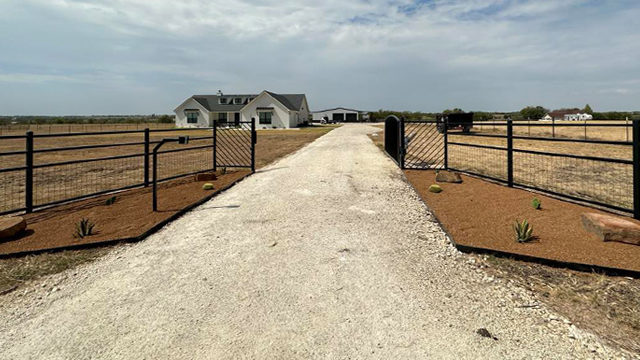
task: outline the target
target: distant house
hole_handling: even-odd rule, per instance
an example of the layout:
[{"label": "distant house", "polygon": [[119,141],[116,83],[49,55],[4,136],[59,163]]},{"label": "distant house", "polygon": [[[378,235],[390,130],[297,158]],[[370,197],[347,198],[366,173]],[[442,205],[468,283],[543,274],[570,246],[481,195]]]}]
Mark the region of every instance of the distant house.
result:
[{"label": "distant house", "polygon": [[551,111],[548,115],[552,118],[552,120],[558,121],[559,120],[565,120],[565,116],[567,115],[576,114],[580,112],[582,110],[575,108],[573,109],[563,109]]},{"label": "distant house", "polygon": [[546,114],[543,118],[539,119],[542,121],[552,121],[553,119],[551,115],[550,114]]},{"label": "distant house", "polygon": [[238,123],[242,121],[250,121],[252,117],[256,119],[256,128],[294,128],[309,121],[309,108],[305,94],[277,94],[266,90],[256,95],[226,95],[219,91],[217,95],[193,95],[181,103],[174,111],[176,115],[175,122],[177,127],[211,127],[214,120],[221,122]]},{"label": "distant house", "polygon": [[313,122],[320,122],[323,120],[327,121],[340,122],[348,122],[369,121],[369,113],[365,111],[358,110],[341,107],[311,112]]},{"label": "distant house", "polygon": [[593,116],[589,114],[585,113],[577,113],[575,114],[566,114],[564,120],[573,121],[580,121],[593,120]]}]

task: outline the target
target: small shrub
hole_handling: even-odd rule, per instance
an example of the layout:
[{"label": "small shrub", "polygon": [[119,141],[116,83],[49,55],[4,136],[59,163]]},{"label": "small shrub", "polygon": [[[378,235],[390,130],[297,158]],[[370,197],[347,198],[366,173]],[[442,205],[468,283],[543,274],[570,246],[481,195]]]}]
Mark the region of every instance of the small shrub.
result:
[{"label": "small shrub", "polygon": [[439,193],[443,191],[443,189],[438,185],[434,184],[430,186],[429,186],[428,190],[431,192],[435,193]]},{"label": "small shrub", "polygon": [[221,174],[223,175],[227,174],[227,168],[225,167],[224,166],[221,170]]},{"label": "small shrub", "polygon": [[114,204],[116,200],[116,196],[111,196],[113,197],[108,198],[105,203],[108,206]]},{"label": "small shrub", "polygon": [[513,227],[515,232],[516,237],[516,241],[520,243],[524,243],[532,241],[534,239],[533,234],[533,228],[526,219],[521,222],[520,223],[517,219]]},{"label": "small shrub", "polygon": [[531,204],[534,209],[539,210],[541,209],[541,201],[536,197],[534,197]]},{"label": "small shrub", "polygon": [[204,189],[202,190],[210,190],[214,189],[214,185],[210,183],[205,183],[202,188]]},{"label": "small shrub", "polygon": [[87,219],[83,218],[77,223],[76,224],[76,230],[74,236],[75,238],[79,238],[81,239],[87,236],[89,236],[93,235],[93,230],[95,226],[95,224],[91,222]]}]

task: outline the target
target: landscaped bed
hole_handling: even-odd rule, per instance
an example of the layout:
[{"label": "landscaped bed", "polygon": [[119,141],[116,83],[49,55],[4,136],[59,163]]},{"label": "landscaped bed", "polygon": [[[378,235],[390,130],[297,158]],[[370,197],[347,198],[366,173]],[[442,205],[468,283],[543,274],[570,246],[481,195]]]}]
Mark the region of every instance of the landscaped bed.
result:
[{"label": "landscaped bed", "polygon": [[[604,242],[582,228],[581,214],[590,212],[607,214],[602,211],[523,190],[504,186],[462,174],[463,184],[445,183],[438,184],[443,188],[443,192],[436,194],[428,191],[429,186],[435,183],[435,171],[405,170],[406,176],[458,246],[493,250],[511,254],[560,262],[640,272],[640,246],[615,242]],[[516,243],[513,225],[516,220],[526,219],[533,225],[533,233],[538,239],[529,243]],[[540,199],[542,204],[542,210],[535,210],[531,204],[533,197]]]},{"label": "landscaped bed", "polygon": [[[184,209],[209,198],[250,174],[249,170],[240,170],[218,175],[216,180],[206,181],[197,181],[191,176],[158,185],[158,212],[152,212],[152,202],[151,187],[138,189],[107,195],[67,204],[25,215],[27,230],[24,235],[16,239],[0,243],[0,255],[5,255],[93,245],[109,242],[138,240],[148,232],[160,226]],[[87,219],[95,224],[94,234],[83,238],[74,237],[76,224],[82,219]],[[202,190],[205,183],[213,184],[214,190]],[[107,200],[115,196],[115,202],[107,206]]]}]

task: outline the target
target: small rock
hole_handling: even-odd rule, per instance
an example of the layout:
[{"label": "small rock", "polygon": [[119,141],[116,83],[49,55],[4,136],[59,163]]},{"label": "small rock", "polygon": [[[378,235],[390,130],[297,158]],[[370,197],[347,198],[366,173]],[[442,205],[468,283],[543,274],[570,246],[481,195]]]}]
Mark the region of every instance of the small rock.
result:
[{"label": "small rock", "polygon": [[277,245],[277,241],[273,241],[267,246],[270,247],[275,247]]},{"label": "small rock", "polygon": [[434,184],[430,186],[429,185],[428,191],[429,191],[433,193],[439,193],[443,191],[443,189],[438,185]]},{"label": "small rock", "polygon": [[494,336],[485,328],[481,328],[477,330],[476,333],[483,337],[488,338],[495,340],[498,340],[498,338]]},{"label": "small rock", "polygon": [[455,172],[445,171],[446,170],[441,170],[436,172],[436,182],[457,183],[462,183],[462,180],[459,174]]}]

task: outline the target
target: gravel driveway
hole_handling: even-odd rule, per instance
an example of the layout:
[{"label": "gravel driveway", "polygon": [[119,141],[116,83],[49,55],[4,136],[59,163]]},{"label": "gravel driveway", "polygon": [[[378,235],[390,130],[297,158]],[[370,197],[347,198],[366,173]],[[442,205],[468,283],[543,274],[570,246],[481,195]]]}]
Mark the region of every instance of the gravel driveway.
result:
[{"label": "gravel driveway", "polygon": [[[120,248],[97,262],[58,275],[4,297],[0,305],[0,359],[148,359],[325,358],[330,359],[485,358],[605,358],[622,356],[539,305],[521,288],[489,278],[473,262],[473,257],[457,253],[398,169],[365,135],[379,129],[357,124],[340,127],[292,155],[264,169],[170,225],[144,242]],[[486,328],[494,338],[480,336],[479,328]]]}]

